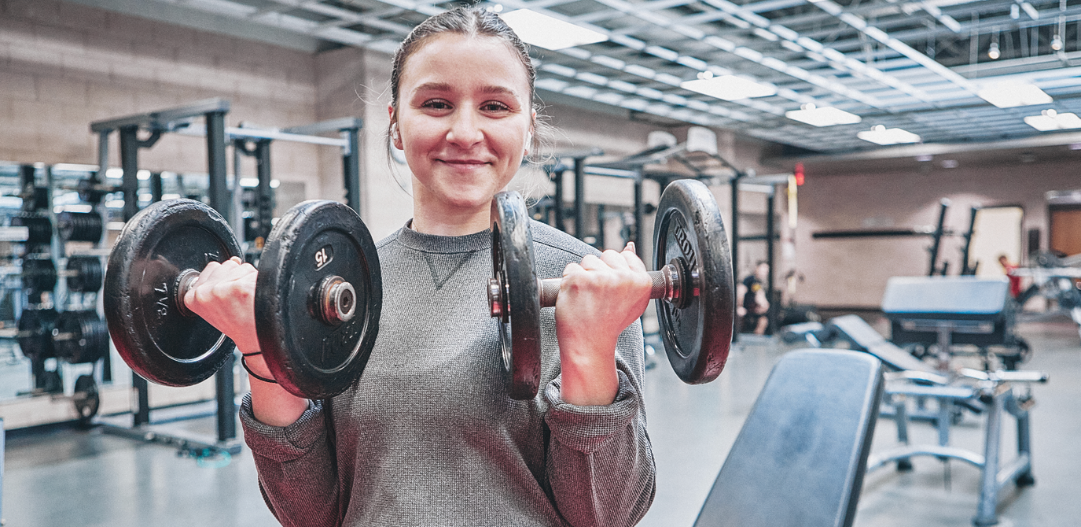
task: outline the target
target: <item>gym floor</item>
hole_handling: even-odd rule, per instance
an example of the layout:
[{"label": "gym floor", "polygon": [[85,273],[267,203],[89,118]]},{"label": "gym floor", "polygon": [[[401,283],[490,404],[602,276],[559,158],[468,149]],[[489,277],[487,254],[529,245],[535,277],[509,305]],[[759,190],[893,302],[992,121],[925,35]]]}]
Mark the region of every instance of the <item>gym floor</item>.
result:
[{"label": "gym floor", "polygon": [[[181,458],[168,446],[146,444],[92,430],[55,429],[11,435],[7,444],[3,510],[6,527],[105,526],[263,526],[276,524],[259,496],[253,462],[247,450],[227,461]],[[684,386],[664,363],[646,373],[649,428],[658,468],[656,499],[641,525],[648,527],[691,526],[740,428],[777,358],[790,349],[769,340],[746,337],[734,350],[720,380],[704,386]],[[1000,526],[1072,526],[1081,518],[1081,455],[1076,447],[1081,428],[1081,374],[1081,349],[1076,326],[1064,320],[1020,325],[1019,331],[1032,345],[1034,356],[1024,367],[1051,373],[1050,383],[1033,388],[1037,403],[1032,415],[1035,486],[1018,491],[1011,486],[1000,495]],[[969,525],[977,504],[979,472],[966,464],[916,457],[914,471],[899,474],[890,465],[866,476],[855,525],[882,527]],[[980,450],[982,443],[981,418],[968,413],[951,432],[952,445]],[[873,448],[880,449],[895,445],[895,428],[890,420],[879,420]],[[209,417],[174,423],[187,430],[211,434],[215,422]],[[929,425],[916,423],[909,428],[913,442],[932,442],[936,436]],[[1004,420],[1003,459],[1008,460],[1015,445],[1011,417]]]}]

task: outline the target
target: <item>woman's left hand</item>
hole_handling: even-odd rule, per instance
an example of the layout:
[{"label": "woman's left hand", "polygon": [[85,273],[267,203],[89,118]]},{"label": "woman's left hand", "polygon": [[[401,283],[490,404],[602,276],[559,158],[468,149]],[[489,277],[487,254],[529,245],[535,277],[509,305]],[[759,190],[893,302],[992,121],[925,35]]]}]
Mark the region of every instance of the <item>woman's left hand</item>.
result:
[{"label": "woman's left hand", "polygon": [[652,283],[644,263],[635,253],[632,242],[621,252],[607,250],[599,257],[588,254],[580,263],[571,263],[565,268],[556,307],[556,326],[561,358],[562,400],[580,406],[612,404],[618,391],[618,377],[616,373],[615,350],[620,333],[642,315],[649,302]]}]

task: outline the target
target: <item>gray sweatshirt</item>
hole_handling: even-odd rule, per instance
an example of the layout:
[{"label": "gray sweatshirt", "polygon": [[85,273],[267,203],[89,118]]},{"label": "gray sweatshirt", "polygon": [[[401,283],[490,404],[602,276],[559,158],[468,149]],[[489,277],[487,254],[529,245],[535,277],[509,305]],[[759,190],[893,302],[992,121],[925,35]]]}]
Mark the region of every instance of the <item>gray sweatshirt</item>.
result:
[{"label": "gray sweatshirt", "polygon": [[[425,235],[405,227],[379,243],[384,299],[377,341],[363,376],[342,394],[326,401],[313,401],[298,421],[284,428],[266,426],[253,417],[249,394],[240,411],[246,441],[255,456],[261,490],[270,509],[284,526],[630,526],[638,522],[651,504],[655,489],[655,466],[648,437],[642,393],[643,357],[642,329],[637,322],[621,334],[617,351],[619,391],[611,406],[578,407],[560,400],[559,359],[553,309],[542,309],[542,376],[540,393],[529,402],[509,399],[503,377],[497,323],[488,313],[485,284],[492,273],[490,231],[457,237]],[[531,222],[539,278],[560,277],[566,264],[596,250],[548,225]]]}]

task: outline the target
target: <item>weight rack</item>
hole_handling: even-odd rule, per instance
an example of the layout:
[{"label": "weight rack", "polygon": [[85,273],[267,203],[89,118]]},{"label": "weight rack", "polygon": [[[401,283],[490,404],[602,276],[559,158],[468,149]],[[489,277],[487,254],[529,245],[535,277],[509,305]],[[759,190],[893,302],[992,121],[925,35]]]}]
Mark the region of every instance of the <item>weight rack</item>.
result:
[{"label": "weight rack", "polygon": [[[342,153],[346,204],[360,213],[359,180],[359,132],[363,121],[356,118],[340,118],[303,126],[281,129],[264,129],[244,126],[227,128],[224,119],[230,108],[229,100],[214,98],[193,103],[186,106],[91,123],[90,130],[99,136],[99,174],[103,174],[109,166],[108,138],[115,130],[119,135],[123,176],[119,189],[123,194],[125,223],[138,212],[138,150],[152,147],[164,133],[205,137],[207,142],[209,205],[231,221],[235,232],[243,233],[239,212],[234,215],[231,209],[240,210],[240,173],[240,155],[255,157],[258,182],[256,189],[256,212],[260,230],[268,234],[272,216],[272,207],[269,146],[272,141],[279,140],[338,147]],[[236,439],[236,411],[234,378],[235,354],[231,354],[216,375],[217,442],[208,442],[149,431],[144,428],[151,423],[147,380],[133,373],[133,387],[138,393],[132,428],[106,427],[109,431],[143,440],[179,445],[182,449],[239,452],[242,444]],[[231,144],[234,148],[235,187],[232,199],[228,193],[225,148]],[[152,196],[161,200],[161,184],[159,175],[151,181]],[[322,137],[317,134],[338,133],[338,138]],[[140,130],[150,133],[146,139],[139,139]]]}]

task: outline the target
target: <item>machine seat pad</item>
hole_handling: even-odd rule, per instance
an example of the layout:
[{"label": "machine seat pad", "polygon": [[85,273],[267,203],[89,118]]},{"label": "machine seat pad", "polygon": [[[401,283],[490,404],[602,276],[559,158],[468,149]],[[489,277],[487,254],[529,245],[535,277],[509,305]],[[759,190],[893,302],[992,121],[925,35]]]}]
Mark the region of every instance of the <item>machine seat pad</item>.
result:
[{"label": "machine seat pad", "polygon": [[878,358],[889,367],[897,370],[939,374],[933,366],[914,357],[908,352],[887,340],[865,321],[857,315],[844,315],[830,320],[829,324],[846,340],[861,350],[871,354]]}]

